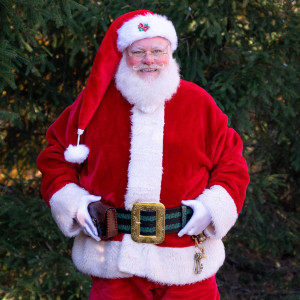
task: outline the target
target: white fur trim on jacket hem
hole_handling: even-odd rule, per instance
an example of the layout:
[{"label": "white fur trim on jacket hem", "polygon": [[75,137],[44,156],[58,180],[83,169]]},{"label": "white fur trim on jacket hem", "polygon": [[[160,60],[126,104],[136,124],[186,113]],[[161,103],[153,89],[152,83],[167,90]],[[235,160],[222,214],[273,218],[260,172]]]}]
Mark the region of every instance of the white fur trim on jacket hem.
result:
[{"label": "white fur trim on jacket hem", "polygon": [[76,236],[81,230],[80,226],[79,226],[74,219],[77,211],[78,203],[82,196],[90,194],[86,190],[73,183],[70,183],[65,186],[59,190],[51,197],[50,201],[51,211],[54,219],[60,229],[65,236],[71,237]]},{"label": "white fur trim on jacket hem", "polygon": [[217,239],[207,239],[203,244],[205,251],[206,258],[202,259],[203,267],[202,273],[198,274],[193,274],[194,256],[194,246],[181,248],[165,247],[161,247],[150,244],[139,244],[132,241],[131,236],[126,234],[122,242],[112,241],[103,241],[97,242],[89,237],[79,234],[75,239],[75,241],[72,252],[72,256],[75,266],[82,272],[91,275],[103,278],[121,278],[130,277],[134,275],[147,278],[152,281],[170,285],[174,284],[181,285],[197,282],[208,278],[214,275],[223,264],[225,257],[225,251],[222,241]]},{"label": "white fur trim on jacket hem", "polygon": [[[168,20],[165,16],[154,14],[147,14],[145,15],[138,15],[130,20],[126,22],[118,29],[118,33],[117,46],[119,51],[122,52],[129,46],[134,42],[145,38],[160,37],[166,38],[171,44],[171,48],[174,53],[177,47],[177,34],[172,22]],[[148,25],[149,28],[145,31],[138,28],[139,24]]]},{"label": "white fur trim on jacket hem", "polygon": [[216,185],[206,190],[196,199],[201,201],[208,209],[212,217],[212,222],[205,230],[205,234],[210,237],[216,239],[222,239],[236,222],[238,216],[236,206],[234,201],[227,191],[223,187]]}]

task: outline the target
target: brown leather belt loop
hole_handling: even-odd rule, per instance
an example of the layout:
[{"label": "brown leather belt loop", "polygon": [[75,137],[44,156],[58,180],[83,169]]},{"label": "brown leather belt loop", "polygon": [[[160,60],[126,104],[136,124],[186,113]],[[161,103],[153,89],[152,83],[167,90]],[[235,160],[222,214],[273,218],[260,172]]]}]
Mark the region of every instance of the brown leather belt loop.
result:
[{"label": "brown leather belt loop", "polygon": [[95,201],[97,202],[93,202],[88,205],[88,210],[94,224],[97,229],[98,233],[98,235],[101,239],[102,240],[106,240],[111,238],[117,235],[118,233],[117,214],[116,209],[110,206],[105,204],[100,201]]}]

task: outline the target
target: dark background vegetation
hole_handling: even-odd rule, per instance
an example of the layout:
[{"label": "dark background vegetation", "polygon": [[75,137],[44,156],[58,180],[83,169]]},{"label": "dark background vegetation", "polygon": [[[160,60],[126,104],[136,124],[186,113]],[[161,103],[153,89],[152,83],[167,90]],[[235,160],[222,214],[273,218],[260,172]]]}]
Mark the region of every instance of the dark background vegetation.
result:
[{"label": "dark background vegetation", "polygon": [[236,225],[226,238],[227,259],[217,276],[222,299],[300,299],[299,254],[300,141],[299,60],[299,43],[300,21],[299,3],[295,1],[247,0],[192,1],[184,0],[162,1],[117,1],[59,0],[0,0],[0,235],[0,297],[4,299],[86,299],[91,285],[90,278],[75,271],[70,258],[72,240],[64,237],[53,222],[50,211],[39,195],[40,175],[35,166],[36,155],[46,146],[45,133],[47,128],[68,104],[72,103],[85,84],[97,49],[108,27],[115,18],[128,11],[144,8],[166,15],[173,21],[179,35],[179,47],[175,54],[181,66],[182,77],[204,87],[213,97],[230,119],[230,125],[236,129],[244,140],[244,152],[248,162],[251,179],[244,207]]}]

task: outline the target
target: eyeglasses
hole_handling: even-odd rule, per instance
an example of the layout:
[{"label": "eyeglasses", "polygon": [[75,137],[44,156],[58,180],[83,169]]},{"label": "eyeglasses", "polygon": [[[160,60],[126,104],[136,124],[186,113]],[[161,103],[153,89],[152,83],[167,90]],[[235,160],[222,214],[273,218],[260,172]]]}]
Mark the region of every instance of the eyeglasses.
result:
[{"label": "eyeglasses", "polygon": [[148,52],[154,58],[159,58],[164,55],[168,53],[166,49],[163,50],[159,49],[153,49],[155,50],[148,51],[140,50],[128,51],[129,56],[132,56],[138,58],[144,58]]}]

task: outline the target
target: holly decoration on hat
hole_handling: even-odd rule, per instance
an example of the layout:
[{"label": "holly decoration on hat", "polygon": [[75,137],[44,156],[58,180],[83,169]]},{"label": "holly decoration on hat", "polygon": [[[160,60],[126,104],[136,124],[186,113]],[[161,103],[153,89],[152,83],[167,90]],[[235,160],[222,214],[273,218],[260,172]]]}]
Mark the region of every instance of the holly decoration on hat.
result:
[{"label": "holly decoration on hat", "polygon": [[145,32],[151,27],[147,24],[140,23],[138,26],[139,31],[143,31]]}]

